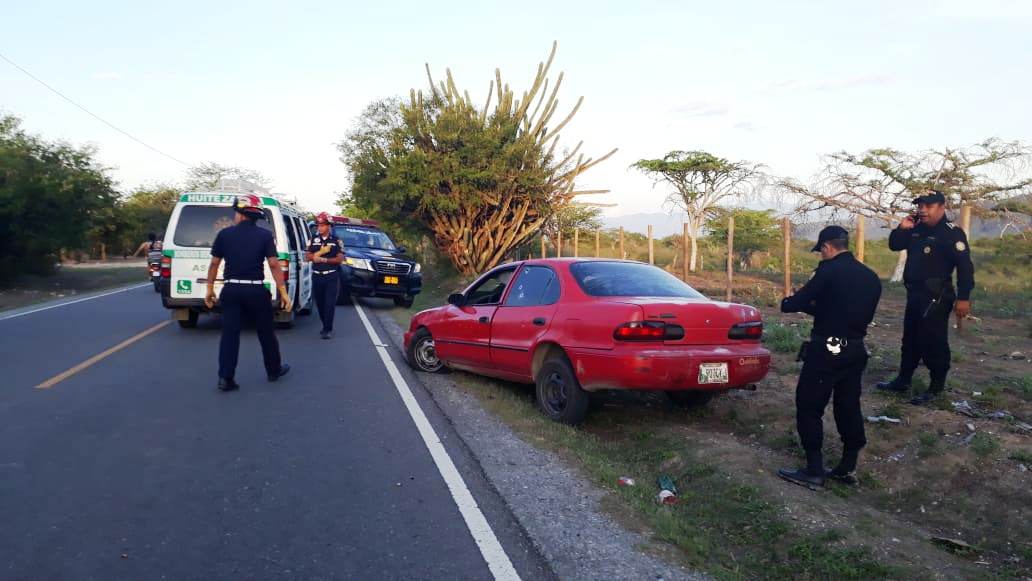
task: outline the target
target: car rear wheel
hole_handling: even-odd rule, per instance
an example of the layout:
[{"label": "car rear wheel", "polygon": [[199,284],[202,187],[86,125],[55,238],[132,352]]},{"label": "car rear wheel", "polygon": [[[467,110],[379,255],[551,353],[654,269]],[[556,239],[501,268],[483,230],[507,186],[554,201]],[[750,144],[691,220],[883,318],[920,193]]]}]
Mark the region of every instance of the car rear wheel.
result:
[{"label": "car rear wheel", "polygon": [[178,320],[180,327],[185,328],[196,328],[199,316],[199,312],[191,310],[188,314],[188,318],[184,320]]},{"label": "car rear wheel", "polygon": [[443,363],[436,354],[434,339],[427,329],[423,328],[418,331],[412,338],[406,352],[406,358],[411,367],[427,373],[439,373],[446,369]]},{"label": "car rear wheel", "polygon": [[706,404],[718,394],[714,391],[690,390],[680,390],[676,391],[668,391],[667,394],[670,399],[676,406],[689,408],[692,407],[699,407]]},{"label": "car rear wheel", "polygon": [[398,307],[407,308],[405,309],[411,308],[414,302],[414,297],[406,296],[402,297],[393,297],[394,304]]},{"label": "car rear wheel", "polygon": [[536,394],[538,407],[548,418],[554,421],[570,425],[580,424],[586,417],[590,401],[589,394],[581,388],[569,363],[564,357],[555,357],[545,361],[538,373],[536,378]]}]

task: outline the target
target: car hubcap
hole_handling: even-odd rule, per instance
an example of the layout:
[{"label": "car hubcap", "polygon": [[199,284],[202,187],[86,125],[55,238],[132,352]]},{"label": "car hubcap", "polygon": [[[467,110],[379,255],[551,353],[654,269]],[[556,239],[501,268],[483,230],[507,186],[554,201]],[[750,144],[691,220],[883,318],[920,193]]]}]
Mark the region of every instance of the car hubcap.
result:
[{"label": "car hubcap", "polygon": [[550,413],[556,414],[560,413],[565,409],[567,401],[566,383],[561,375],[557,373],[551,373],[546,380],[544,392],[545,399],[545,403]]},{"label": "car hubcap", "polygon": [[439,358],[436,356],[435,345],[433,339],[425,339],[418,344],[415,350],[415,356],[420,368],[426,371],[435,371],[440,368],[442,364]]}]

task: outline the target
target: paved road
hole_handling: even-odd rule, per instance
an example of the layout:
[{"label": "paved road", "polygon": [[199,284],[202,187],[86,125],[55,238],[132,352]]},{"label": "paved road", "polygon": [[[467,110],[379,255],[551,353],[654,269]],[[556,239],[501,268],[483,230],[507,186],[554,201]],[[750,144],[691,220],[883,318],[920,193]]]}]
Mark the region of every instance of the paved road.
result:
[{"label": "paved road", "polygon": [[[168,313],[148,286],[0,321],[0,356],[4,362],[0,404],[0,579],[487,579],[504,576],[507,565],[526,580],[552,576],[455,434],[396,353],[389,354],[414,395],[415,408],[427,414],[431,442],[439,437],[447,457],[476,502],[463,506],[461,490],[444,480],[448,470],[430,451],[381,358],[355,307],[338,307],[335,340],[319,341],[317,317],[302,318],[296,328],[278,332],[284,357],[295,369],[278,383],[266,382],[254,331],[245,332],[237,378],[243,390],[224,394],[215,389],[218,319],[207,317],[192,331],[167,323]],[[151,333],[43,390],[34,387],[149,329]],[[489,528],[476,529],[476,515],[483,515]],[[371,314],[371,330],[385,336]]]}]

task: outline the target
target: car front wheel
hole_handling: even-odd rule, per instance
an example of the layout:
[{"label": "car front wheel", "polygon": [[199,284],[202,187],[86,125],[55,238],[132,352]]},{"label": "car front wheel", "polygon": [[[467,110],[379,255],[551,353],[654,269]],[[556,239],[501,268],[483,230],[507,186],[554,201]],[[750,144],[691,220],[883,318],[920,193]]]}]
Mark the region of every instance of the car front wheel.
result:
[{"label": "car front wheel", "polygon": [[580,424],[586,417],[590,401],[590,395],[581,388],[569,363],[564,357],[557,357],[546,360],[540,369],[536,377],[536,394],[538,407],[550,420],[570,425]]},{"label": "car front wheel", "polygon": [[408,296],[402,297],[394,297],[393,300],[394,303],[397,307],[406,308],[406,309],[411,308],[414,302],[414,297]]},{"label": "car front wheel", "polygon": [[437,373],[442,372],[445,368],[444,364],[438,357],[436,353],[434,340],[428,329],[425,328],[418,330],[412,338],[406,352],[406,358],[411,367],[427,373]]}]

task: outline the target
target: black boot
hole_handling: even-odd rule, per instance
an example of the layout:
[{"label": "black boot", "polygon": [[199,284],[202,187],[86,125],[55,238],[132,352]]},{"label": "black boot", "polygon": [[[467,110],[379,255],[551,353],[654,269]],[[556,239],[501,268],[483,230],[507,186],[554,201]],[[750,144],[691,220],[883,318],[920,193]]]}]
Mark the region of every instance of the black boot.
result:
[{"label": "black boot", "polygon": [[940,393],[931,391],[927,391],[918,395],[911,399],[909,403],[916,406],[919,406],[927,404],[935,400],[939,397]]},{"label": "black boot", "polygon": [[218,389],[221,391],[231,391],[239,389],[239,384],[237,384],[233,378],[220,378],[218,382]]},{"label": "black boot", "polygon": [[933,375],[930,380],[930,384],[927,391],[913,398],[910,402],[913,405],[924,405],[938,398],[943,392],[945,388],[945,377],[942,375]]},{"label": "black boot", "polygon": [[911,383],[910,378],[905,378],[899,375],[889,381],[885,381],[877,383],[876,386],[878,390],[901,393],[909,391],[911,388]]},{"label": "black boot", "polygon": [[825,470],[823,466],[823,459],[821,450],[806,450],[807,462],[807,467],[798,469],[784,468],[778,470],[778,476],[790,482],[804,486],[813,490],[823,486],[825,482]]},{"label": "black boot", "polygon": [[844,450],[842,458],[836,467],[825,472],[825,476],[830,479],[849,485],[854,485],[858,483],[855,473],[859,450]]},{"label": "black boot", "polygon": [[288,364],[282,364],[280,368],[277,373],[273,374],[268,374],[267,379],[271,382],[275,382],[281,377],[287,374],[292,367]]}]

